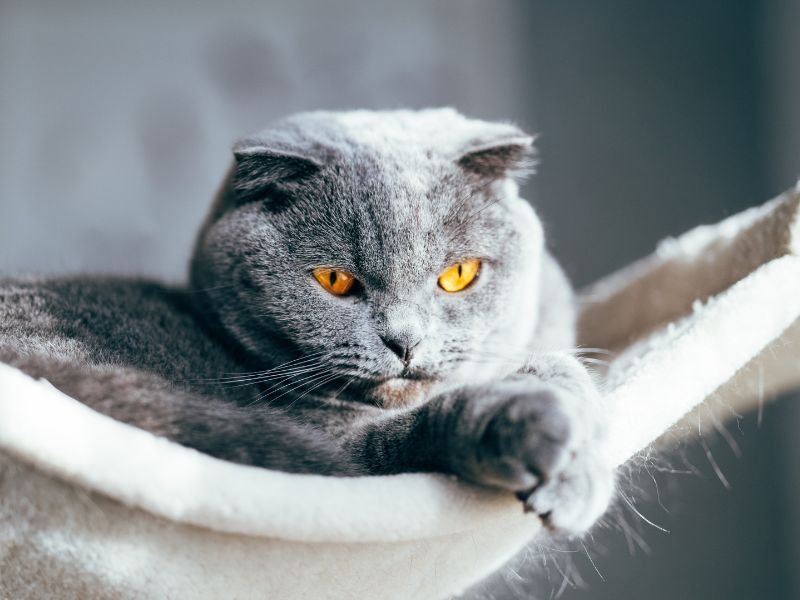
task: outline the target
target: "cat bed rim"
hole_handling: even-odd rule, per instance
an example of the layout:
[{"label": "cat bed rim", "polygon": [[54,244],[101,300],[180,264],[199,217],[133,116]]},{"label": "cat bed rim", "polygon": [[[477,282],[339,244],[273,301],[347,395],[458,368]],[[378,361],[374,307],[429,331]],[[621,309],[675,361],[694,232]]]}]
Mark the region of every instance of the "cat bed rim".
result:
[{"label": "cat bed rim", "polygon": [[[47,382],[35,380],[7,365],[0,364],[0,450],[59,478],[169,520],[226,533],[306,542],[357,543],[405,541],[444,536],[485,527],[508,525],[512,520],[536,528],[535,518],[522,514],[522,507],[511,493],[486,490],[439,474],[409,474],[344,478],[279,472],[221,461],[102,415],[55,389]],[[731,317],[731,309],[750,321],[752,339],[745,350],[732,345],[719,349],[713,375],[706,386],[699,380],[688,386],[683,400],[667,406],[669,413],[658,417],[659,424],[674,423],[712,392],[714,383],[731,377],[746,364],[756,346],[764,347],[790,326],[800,313],[800,257],[787,256],[770,261],[698,310],[690,330],[677,332],[669,341],[685,345],[668,357],[679,368],[687,370],[712,343],[708,335],[731,339],[738,324]],[[638,401],[649,388],[675,383],[664,379],[664,373],[645,369],[619,385],[606,399],[616,416],[609,459],[618,465],[660,435],[664,427],[640,428],[636,415],[649,408]],[[780,282],[784,289],[774,290],[764,282]],[[707,332],[700,341],[690,331]],[[657,343],[650,352],[660,352]]]}]

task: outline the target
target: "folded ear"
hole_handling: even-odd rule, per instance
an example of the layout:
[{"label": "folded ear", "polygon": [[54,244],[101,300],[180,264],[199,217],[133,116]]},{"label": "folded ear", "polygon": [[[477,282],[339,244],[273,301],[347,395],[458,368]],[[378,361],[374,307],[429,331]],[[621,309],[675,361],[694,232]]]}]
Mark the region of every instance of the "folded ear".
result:
[{"label": "folded ear", "polygon": [[532,173],[536,163],[533,143],[534,138],[521,133],[520,135],[477,144],[465,150],[456,161],[459,166],[467,172],[489,180],[494,180],[507,177],[522,178]]},{"label": "folded ear", "polygon": [[232,188],[237,197],[241,201],[252,199],[255,195],[266,195],[284,188],[292,183],[310,176],[319,171],[322,165],[315,159],[284,150],[270,148],[265,146],[248,146],[234,148],[235,166],[232,183]]}]

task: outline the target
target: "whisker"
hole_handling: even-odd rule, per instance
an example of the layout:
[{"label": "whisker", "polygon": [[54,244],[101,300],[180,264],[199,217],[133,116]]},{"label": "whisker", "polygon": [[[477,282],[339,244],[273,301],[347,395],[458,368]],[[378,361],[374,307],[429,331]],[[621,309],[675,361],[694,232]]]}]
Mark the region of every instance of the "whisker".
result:
[{"label": "whisker", "polygon": [[587,347],[579,346],[571,351],[576,354],[590,353],[588,354],[603,354],[609,356],[616,356],[617,353],[607,349],[594,347]]},{"label": "whisker", "polygon": [[335,373],[328,377],[324,379],[309,389],[304,392],[299,396],[293,400],[288,406],[289,407],[300,400],[311,392],[328,383],[340,377],[339,373]]},{"label": "whisker", "polygon": [[219,385],[225,385],[232,388],[245,387],[277,380],[280,381],[288,379],[295,376],[300,376],[317,371],[326,367],[326,365],[318,364],[290,370],[286,372],[255,378],[253,380],[242,382],[232,382],[234,383],[224,382]]},{"label": "whisker", "polygon": [[292,361],[288,361],[277,366],[266,370],[222,377],[196,380],[201,382],[227,384],[225,383],[253,382],[273,378],[273,376],[287,374],[302,369],[310,367],[309,363],[313,363],[325,360],[324,351],[313,355],[299,358]]},{"label": "whisker", "polygon": [[268,403],[272,403],[289,393],[301,388],[304,385],[310,385],[322,378],[326,377],[331,372],[329,368],[326,371],[318,372],[303,378],[298,381],[293,381],[288,385],[289,389],[286,389],[277,396],[273,396],[273,393],[287,387],[276,383],[277,389],[273,390],[268,390],[259,396],[256,401],[264,402],[269,398]]},{"label": "whisker", "polygon": [[637,509],[629,498],[624,493],[620,492],[620,496],[623,500],[634,513],[641,519],[646,523],[659,530],[665,533],[671,533],[666,529],[658,525],[646,517]]},{"label": "whisker", "polygon": [[236,379],[237,378],[251,376],[257,376],[277,371],[290,366],[295,366],[312,360],[328,353],[328,351],[319,351],[310,354],[304,355],[280,364],[265,370],[249,372],[225,373],[222,377],[201,379],[198,381],[218,381],[232,378]]},{"label": "whisker", "polygon": [[579,358],[580,362],[592,365],[598,365],[604,367],[608,367],[611,363],[611,361],[601,359],[593,358],[583,356]]},{"label": "whisker", "polygon": [[604,577],[598,568],[590,554],[584,542],[581,539],[580,543],[588,559],[595,571],[603,582],[606,582]]},{"label": "whisker", "polygon": [[343,386],[339,388],[336,392],[333,393],[331,397],[334,399],[338,399],[339,395],[343,393],[346,389],[349,386],[353,383],[355,379],[353,377],[349,377]]}]

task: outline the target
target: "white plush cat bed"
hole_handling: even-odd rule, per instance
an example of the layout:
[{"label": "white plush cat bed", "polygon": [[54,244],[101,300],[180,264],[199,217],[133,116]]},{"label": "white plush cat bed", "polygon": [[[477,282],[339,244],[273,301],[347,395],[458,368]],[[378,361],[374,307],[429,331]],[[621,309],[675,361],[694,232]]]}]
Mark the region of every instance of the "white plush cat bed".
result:
[{"label": "white plush cat bed", "polygon": [[[444,598],[465,588],[501,565],[535,535],[541,524],[512,495],[482,490],[443,476],[421,474],[345,479],[280,473],[222,462],[112,420],[8,366],[0,365],[0,598],[78,597],[83,598]],[[717,406],[742,409],[758,399],[800,385],[800,192],[794,191],[766,205],[662,243],[652,256],[601,282],[587,293],[581,319],[582,343],[621,352],[608,368],[606,400],[612,415],[611,458],[620,464],[653,442],[696,406],[713,416]]]}]

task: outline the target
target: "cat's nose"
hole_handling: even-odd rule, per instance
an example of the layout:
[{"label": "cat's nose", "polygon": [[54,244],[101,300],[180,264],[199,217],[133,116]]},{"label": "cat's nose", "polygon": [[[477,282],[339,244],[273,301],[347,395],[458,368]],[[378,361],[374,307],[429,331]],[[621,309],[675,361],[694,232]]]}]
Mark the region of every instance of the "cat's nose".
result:
[{"label": "cat's nose", "polygon": [[410,362],[414,351],[421,341],[421,339],[411,338],[409,336],[391,335],[388,334],[379,336],[385,344],[407,367]]}]

